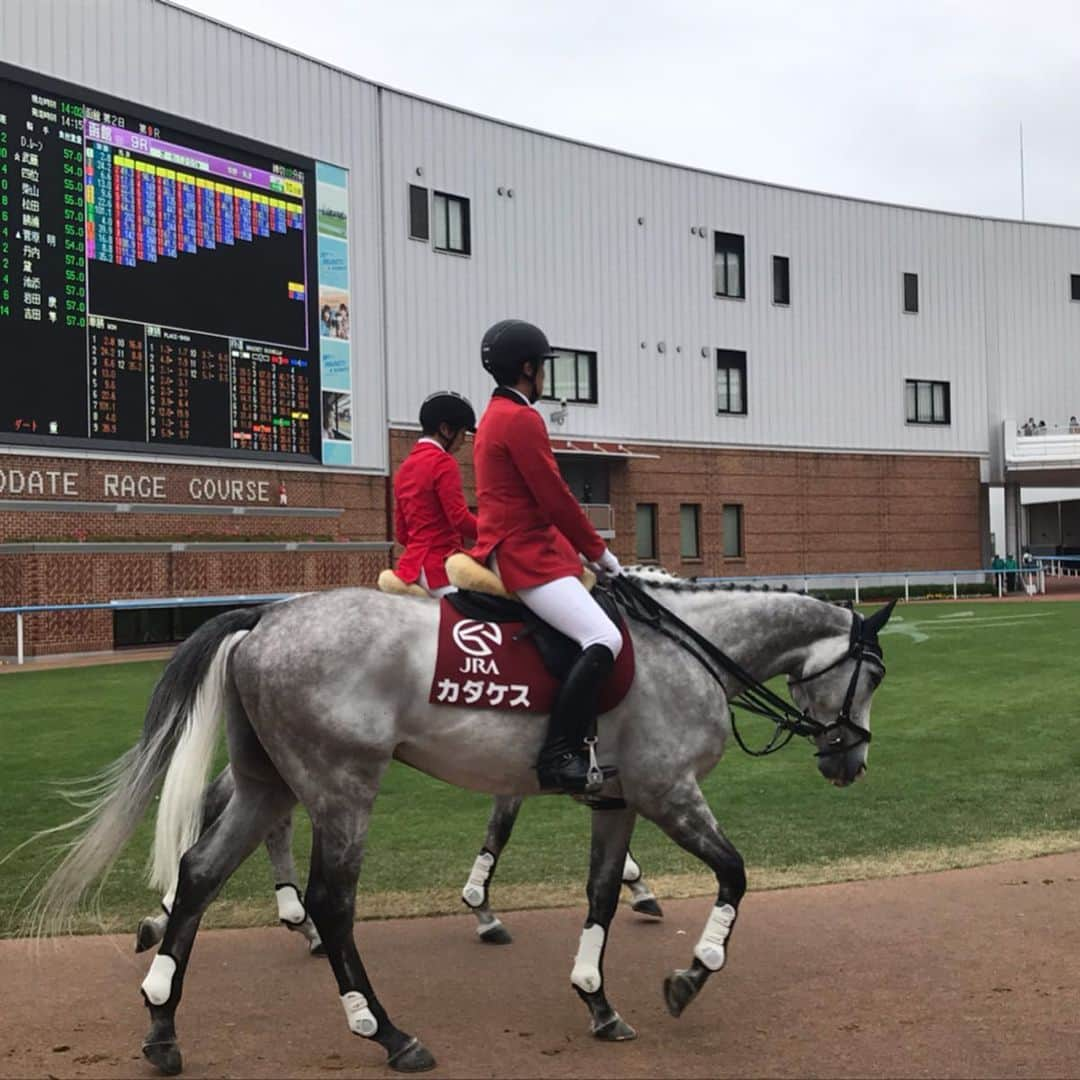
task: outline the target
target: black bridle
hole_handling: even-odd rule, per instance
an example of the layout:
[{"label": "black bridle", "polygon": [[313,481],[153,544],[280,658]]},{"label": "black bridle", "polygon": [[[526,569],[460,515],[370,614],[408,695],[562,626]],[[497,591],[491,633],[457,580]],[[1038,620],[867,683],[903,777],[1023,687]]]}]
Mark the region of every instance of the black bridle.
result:
[{"label": "black bridle", "polygon": [[[854,609],[848,650],[839,658],[818,671],[788,681],[789,687],[805,684],[826,675],[850,659],[856,661],[841,709],[834,720],[824,723],[814,718],[808,710],[801,711],[764,685],[730,657],[629,578],[621,576],[611,580],[611,588],[619,604],[631,619],[648,626],[672,640],[697,660],[714,679],[729,698],[733,733],[740,748],[750,756],[762,757],[780,750],[796,736],[826,740],[826,747],[815,752],[817,757],[836,756],[871,740],[871,732],[851,719],[851,709],[863,663],[873,664],[884,675],[885,667],[881,649],[874,633]],[[772,737],[762,750],[753,750],[744,741],[737,727],[734,705],[770,720],[775,726]],[[720,672],[726,673],[742,686],[731,696]],[[845,741],[844,732],[853,733],[854,741]]]}]

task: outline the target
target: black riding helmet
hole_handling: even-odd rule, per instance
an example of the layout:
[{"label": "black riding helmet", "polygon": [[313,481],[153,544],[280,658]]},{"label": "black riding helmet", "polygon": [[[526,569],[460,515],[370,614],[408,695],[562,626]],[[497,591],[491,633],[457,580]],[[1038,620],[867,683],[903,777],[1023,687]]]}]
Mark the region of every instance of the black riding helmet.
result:
[{"label": "black riding helmet", "polygon": [[554,355],[546,335],[536,325],[517,319],[508,319],[496,323],[487,330],[482,340],[481,349],[482,365],[501,386],[516,382],[526,361],[532,360],[540,364],[545,359]]},{"label": "black riding helmet", "polygon": [[428,396],[421,405],[419,420],[423,432],[427,435],[433,435],[437,433],[441,424],[446,423],[454,433],[463,429],[470,433],[476,433],[476,418],[474,410],[469,400],[457,392],[446,390],[436,392]]}]

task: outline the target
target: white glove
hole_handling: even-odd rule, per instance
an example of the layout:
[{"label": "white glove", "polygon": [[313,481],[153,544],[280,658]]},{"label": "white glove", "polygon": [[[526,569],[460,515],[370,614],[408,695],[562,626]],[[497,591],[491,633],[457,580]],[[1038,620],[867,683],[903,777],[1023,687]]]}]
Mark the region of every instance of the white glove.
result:
[{"label": "white glove", "polygon": [[595,564],[598,570],[607,576],[614,577],[619,576],[624,572],[617,558],[611,550],[606,548]]}]

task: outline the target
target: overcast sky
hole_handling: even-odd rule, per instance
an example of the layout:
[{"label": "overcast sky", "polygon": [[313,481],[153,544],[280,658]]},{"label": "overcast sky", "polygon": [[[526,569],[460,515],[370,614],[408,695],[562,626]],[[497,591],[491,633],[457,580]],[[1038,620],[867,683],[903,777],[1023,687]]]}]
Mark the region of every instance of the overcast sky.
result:
[{"label": "overcast sky", "polygon": [[1080,4],[1075,0],[864,0],[656,0],[455,0],[185,0],[188,6],[384,84],[507,120],[627,151],[740,176],[894,202],[1007,217],[1020,217],[1019,124],[1024,123],[1027,218],[1080,225]]}]

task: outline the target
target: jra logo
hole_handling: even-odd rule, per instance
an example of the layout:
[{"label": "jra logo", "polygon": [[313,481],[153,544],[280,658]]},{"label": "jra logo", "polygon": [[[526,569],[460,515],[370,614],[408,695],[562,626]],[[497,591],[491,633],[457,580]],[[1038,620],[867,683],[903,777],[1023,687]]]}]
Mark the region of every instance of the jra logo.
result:
[{"label": "jra logo", "polygon": [[463,665],[458,669],[460,673],[467,674],[500,675],[499,669],[492,655],[494,648],[500,646],[503,640],[500,625],[472,620],[461,620],[454,625],[452,635],[455,643],[464,654]]}]

